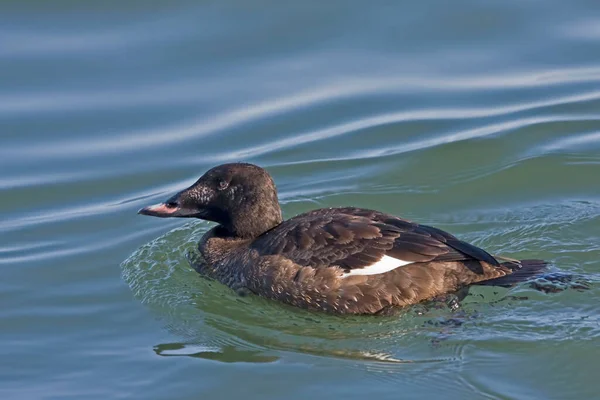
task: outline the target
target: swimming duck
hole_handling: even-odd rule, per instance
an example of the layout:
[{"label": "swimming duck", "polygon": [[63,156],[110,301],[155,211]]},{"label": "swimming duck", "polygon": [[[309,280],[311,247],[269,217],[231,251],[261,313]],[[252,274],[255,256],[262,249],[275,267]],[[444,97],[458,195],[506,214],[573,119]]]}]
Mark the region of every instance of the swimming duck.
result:
[{"label": "swimming duck", "polygon": [[472,284],[505,284],[520,281],[538,273],[547,263],[540,260],[515,260],[495,256],[444,231],[379,211],[352,207],[318,209],[283,220],[275,183],[265,169],[249,163],[230,163],[217,166],[209,170],[192,185],[159,204],[141,208],[139,214],[157,217],[198,218],[218,223],[201,238],[198,247],[204,261],[197,269],[200,273],[217,280],[237,291],[245,291],[303,308],[341,314],[376,314],[390,308],[407,306],[453,292]]}]

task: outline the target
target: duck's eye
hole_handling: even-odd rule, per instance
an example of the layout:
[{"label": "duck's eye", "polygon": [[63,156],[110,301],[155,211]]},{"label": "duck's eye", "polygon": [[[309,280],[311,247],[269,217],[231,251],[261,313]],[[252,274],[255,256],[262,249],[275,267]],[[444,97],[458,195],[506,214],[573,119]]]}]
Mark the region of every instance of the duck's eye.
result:
[{"label": "duck's eye", "polygon": [[221,180],[218,185],[219,190],[223,190],[227,188],[229,185],[229,183],[227,181]]},{"label": "duck's eye", "polygon": [[166,206],[169,208],[174,208],[178,207],[178,203],[174,201],[170,201],[166,203]]}]

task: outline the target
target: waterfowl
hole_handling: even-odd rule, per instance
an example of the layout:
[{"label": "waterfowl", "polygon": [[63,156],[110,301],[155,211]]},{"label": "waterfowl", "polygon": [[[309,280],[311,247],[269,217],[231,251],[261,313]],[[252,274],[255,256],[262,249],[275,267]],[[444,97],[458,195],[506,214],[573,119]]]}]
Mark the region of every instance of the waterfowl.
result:
[{"label": "waterfowl", "polygon": [[514,260],[495,256],[444,231],[375,210],[351,207],[315,209],[283,221],[275,183],[265,169],[249,163],[228,163],[211,168],[193,184],[162,203],[142,208],[139,214],[157,217],[199,218],[217,223],[200,240],[198,247],[204,261],[197,269],[200,273],[217,280],[235,290],[245,291],[307,309],[343,314],[376,314],[390,308],[407,306],[453,292],[472,284],[503,284],[516,282],[536,274],[547,264],[541,260]]}]

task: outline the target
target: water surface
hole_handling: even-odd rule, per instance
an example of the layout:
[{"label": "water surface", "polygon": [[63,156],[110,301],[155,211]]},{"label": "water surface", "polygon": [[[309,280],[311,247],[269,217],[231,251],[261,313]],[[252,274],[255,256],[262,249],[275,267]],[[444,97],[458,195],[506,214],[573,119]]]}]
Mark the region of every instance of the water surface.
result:
[{"label": "water surface", "polygon": [[[469,0],[414,3],[339,1],[76,2],[6,1],[0,5],[0,259],[0,341],[0,396],[5,399],[160,399],[225,398],[267,399],[346,398],[555,399],[597,397],[600,335],[600,184],[600,22],[597,1],[505,1],[485,4]],[[253,297],[236,298],[228,289],[203,279],[190,269],[186,256],[211,225],[201,221],[159,220],[135,215],[139,207],[162,200],[216,164],[240,160],[266,166],[277,182],[285,218],[317,207],[351,205],[374,208],[443,228],[496,254],[548,259],[553,272],[571,275],[590,289],[566,282],[566,290],[549,294],[524,284],[513,289],[474,287],[458,311],[419,305],[396,317],[334,317],[305,312]]]}]

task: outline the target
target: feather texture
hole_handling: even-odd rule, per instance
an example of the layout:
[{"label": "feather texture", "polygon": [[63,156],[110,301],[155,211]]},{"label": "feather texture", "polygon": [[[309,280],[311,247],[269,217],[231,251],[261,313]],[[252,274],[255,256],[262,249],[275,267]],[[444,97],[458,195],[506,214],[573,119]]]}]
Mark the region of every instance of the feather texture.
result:
[{"label": "feather texture", "polygon": [[[353,208],[332,208],[317,210],[289,219],[257,238],[251,245],[260,255],[279,255],[299,265],[317,268],[340,267],[346,274],[361,275],[371,275],[370,271],[386,272],[395,268],[390,268],[390,259],[396,259],[403,265],[436,261],[451,261],[472,260],[483,261],[491,265],[498,266],[498,262],[490,254],[439,229],[414,223],[400,218],[375,211]],[[473,265],[476,273],[484,273],[481,264]],[[368,271],[358,272],[365,267]]]}]

